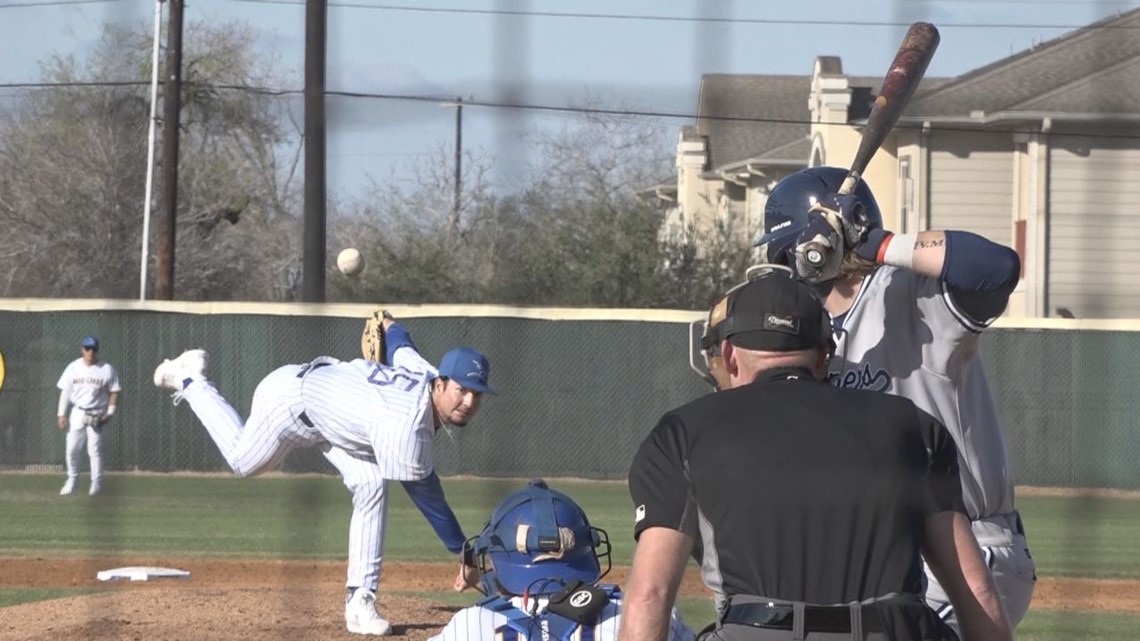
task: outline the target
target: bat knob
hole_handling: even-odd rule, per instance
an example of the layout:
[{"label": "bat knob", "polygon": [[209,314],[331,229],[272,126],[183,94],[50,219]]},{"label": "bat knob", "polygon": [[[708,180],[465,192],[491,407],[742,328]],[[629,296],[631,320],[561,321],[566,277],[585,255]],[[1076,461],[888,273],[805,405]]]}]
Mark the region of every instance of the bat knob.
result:
[{"label": "bat knob", "polygon": [[819,269],[823,267],[826,262],[826,254],[818,247],[809,247],[804,253],[805,260],[809,266]]}]

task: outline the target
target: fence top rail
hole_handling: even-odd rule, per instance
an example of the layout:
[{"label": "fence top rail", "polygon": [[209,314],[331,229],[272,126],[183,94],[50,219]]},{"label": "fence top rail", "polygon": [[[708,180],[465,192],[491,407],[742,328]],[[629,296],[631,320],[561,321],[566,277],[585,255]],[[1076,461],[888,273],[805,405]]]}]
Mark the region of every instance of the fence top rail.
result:
[{"label": "fence top rail", "polygon": [[[112,299],[74,299],[0,298],[0,311],[35,312],[127,311],[215,315],[228,314],[365,318],[380,306],[374,304],[354,303],[334,303],[143,301]],[[441,318],[445,317],[502,318],[541,320],[686,323],[706,317],[708,312],[670,309],[588,308],[447,304],[408,305],[397,304],[383,306],[399,318]],[[1001,317],[992,325],[994,329],[1067,330],[1140,332],[1140,319],[1097,319],[1017,318]]]},{"label": "fence top rail", "polygon": [[[0,299],[0,311],[49,312],[127,311],[196,314],[228,314],[367,318],[381,305],[356,303],[214,302],[179,301],[138,301],[114,299]],[[398,318],[466,317],[481,318],[509,318],[543,320],[600,321],[628,321],[686,323],[706,316],[707,312],[661,309],[534,307],[454,304],[412,305],[382,305]]]}]

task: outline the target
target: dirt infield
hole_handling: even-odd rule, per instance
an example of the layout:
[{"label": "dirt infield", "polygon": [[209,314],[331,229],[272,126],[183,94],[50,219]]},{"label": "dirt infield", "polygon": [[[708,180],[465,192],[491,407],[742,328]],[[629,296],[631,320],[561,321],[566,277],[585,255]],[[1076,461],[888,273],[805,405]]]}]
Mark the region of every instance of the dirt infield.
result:
[{"label": "dirt infield", "polygon": [[[10,641],[56,641],[62,638],[80,638],[92,641],[178,640],[183,641],[242,641],[359,638],[344,631],[342,610],[344,570],[343,562],[140,558],[104,560],[80,559],[0,558],[0,589],[100,588],[96,594],[23,604],[4,608],[0,621],[0,638]],[[393,623],[396,636],[413,641],[427,639],[450,619],[455,607],[389,592],[425,592],[449,589],[456,569],[450,564],[388,562],[384,568],[379,608]],[[1033,608],[1140,612],[1140,581],[1071,579],[1041,579],[1033,599]],[[191,579],[148,582],[99,582],[95,577],[99,570],[134,565],[172,567],[191,571]],[[696,597],[706,593],[696,572],[687,573],[681,594]],[[606,580],[625,583],[628,568],[617,568]]]}]

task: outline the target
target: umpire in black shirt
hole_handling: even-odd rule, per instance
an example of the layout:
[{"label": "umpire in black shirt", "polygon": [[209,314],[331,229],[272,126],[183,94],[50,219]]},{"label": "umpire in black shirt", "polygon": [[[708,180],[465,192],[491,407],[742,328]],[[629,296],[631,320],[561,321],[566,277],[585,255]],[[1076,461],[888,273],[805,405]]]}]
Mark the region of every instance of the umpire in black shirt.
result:
[{"label": "umpire in black shirt", "polygon": [[719,347],[726,387],[666,414],[637,451],[629,476],[638,545],[623,605],[621,641],[664,641],[670,612],[689,554],[701,561],[703,580],[717,596],[718,619],[702,639],[733,641],[805,640],[954,640],[955,636],[924,603],[922,552],[960,611],[964,641],[1005,641],[1013,637],[963,510],[955,444],[943,426],[904,397],[833,387],[823,382],[832,347],[830,319],[810,288],[776,269],[733,289],[713,308],[707,345]]}]

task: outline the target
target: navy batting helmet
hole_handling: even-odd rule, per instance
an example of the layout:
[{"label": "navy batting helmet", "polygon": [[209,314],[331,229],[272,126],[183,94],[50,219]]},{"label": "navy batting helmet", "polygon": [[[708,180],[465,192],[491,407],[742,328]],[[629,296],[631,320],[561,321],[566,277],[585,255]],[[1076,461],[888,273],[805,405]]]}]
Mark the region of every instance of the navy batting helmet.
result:
[{"label": "navy batting helmet", "polygon": [[[564,585],[579,580],[592,585],[610,570],[610,546],[607,533],[590,525],[583,510],[566,494],[550,489],[543,480],[533,480],[525,488],[506,497],[495,510],[481,534],[473,539],[475,558],[482,573],[481,584],[485,594],[499,593],[510,596],[529,594],[549,594],[563,589]],[[603,558],[606,562],[605,570],[600,566]]]},{"label": "navy batting helmet", "polygon": [[[764,233],[755,244],[760,250],[761,257],[772,263],[794,266],[792,255],[797,237],[808,225],[808,213],[815,205],[835,196],[847,175],[847,170],[834,167],[813,167],[792,174],[782,179],[771,192],[766,203],[764,215]],[[872,191],[865,181],[860,179],[853,194],[863,206],[865,219],[861,221],[868,228],[882,228],[882,216]]]}]

